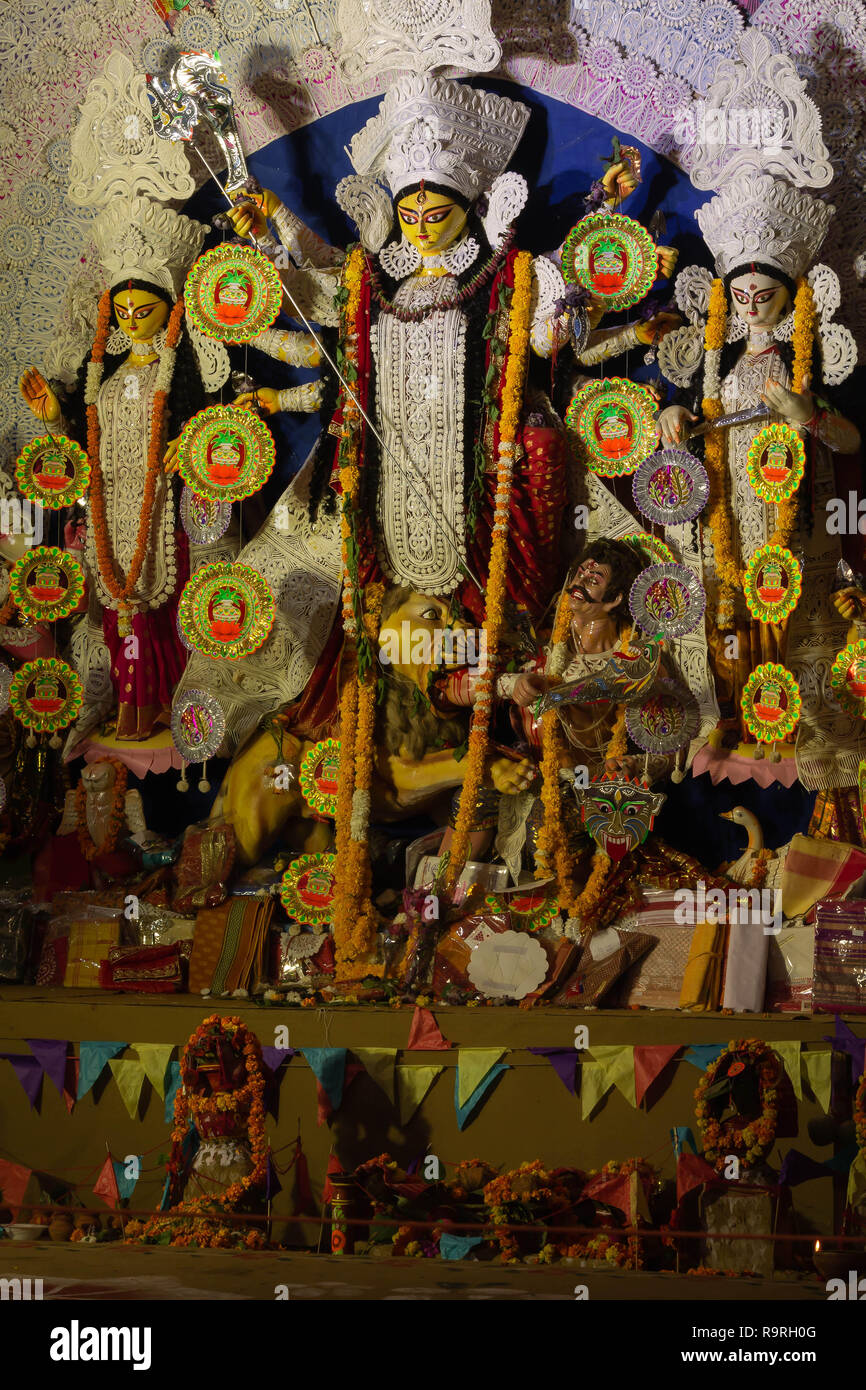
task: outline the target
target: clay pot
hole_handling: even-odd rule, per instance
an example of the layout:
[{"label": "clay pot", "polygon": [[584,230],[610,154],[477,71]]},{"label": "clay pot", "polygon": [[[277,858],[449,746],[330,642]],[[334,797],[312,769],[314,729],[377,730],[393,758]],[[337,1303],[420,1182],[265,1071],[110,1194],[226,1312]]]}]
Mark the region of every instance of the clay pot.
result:
[{"label": "clay pot", "polygon": [[72,1215],[58,1214],[51,1218],[48,1229],[49,1236],[52,1241],[65,1242],[70,1240],[74,1227]]}]

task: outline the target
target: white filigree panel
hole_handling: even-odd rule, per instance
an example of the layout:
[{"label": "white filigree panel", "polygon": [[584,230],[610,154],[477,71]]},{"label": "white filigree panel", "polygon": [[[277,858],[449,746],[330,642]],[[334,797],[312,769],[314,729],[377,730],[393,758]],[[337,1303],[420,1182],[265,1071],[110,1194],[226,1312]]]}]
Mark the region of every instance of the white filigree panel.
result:
[{"label": "white filigree panel", "polygon": [[501,48],[491,26],[491,0],[338,0],[337,19],[341,45],[340,62],[344,73],[351,79],[402,70],[422,72],[454,66],[468,71],[483,72],[494,68],[500,60]]}]

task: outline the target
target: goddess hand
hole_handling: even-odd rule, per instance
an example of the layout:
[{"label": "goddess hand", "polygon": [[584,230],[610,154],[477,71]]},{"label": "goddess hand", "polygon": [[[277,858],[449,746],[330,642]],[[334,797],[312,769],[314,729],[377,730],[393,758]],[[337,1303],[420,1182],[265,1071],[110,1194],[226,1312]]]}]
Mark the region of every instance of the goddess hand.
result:
[{"label": "goddess hand", "polygon": [[841,616],[848,621],[861,620],[866,612],[866,593],[852,586],[839,590],[832,594],[832,600],[835,607]]},{"label": "goddess hand", "polygon": [[529,673],[521,673],[515,683],[511,697],[512,701],[519,706],[526,707],[533,705],[541,695],[545,693],[547,688],[547,681],[545,677],[539,674]]},{"label": "goddess hand", "polygon": [[658,278],[672,278],[677,262],[679,255],[679,250],[675,247],[659,246],[656,248],[658,257]]},{"label": "goddess hand", "polygon": [[657,343],[661,341],[667,333],[680,326],[683,321],[680,315],[672,312],[663,311],[656,314],[648,320],[637,324],[636,331],[639,342],[646,344]]},{"label": "goddess hand", "polygon": [[489,766],[489,772],[494,787],[500,794],[511,795],[527,790],[536,777],[536,765],[529,759],[524,758],[517,762],[503,757],[492,760]]},{"label": "goddess hand", "polygon": [[58,398],[37,369],[29,368],[22,377],[19,384],[22,395],[28,406],[37,418],[48,426],[57,426],[63,417]]},{"label": "goddess hand", "polygon": [[263,189],[261,195],[252,195],[242,192],[238,194],[240,201],[237,206],[227,211],[225,215],[238,235],[244,237],[254,236],[258,238],[267,236],[267,219],[279,205],[279,199],[269,190]]},{"label": "goddess hand", "polygon": [[254,391],[241,394],[232,402],[238,408],[257,411],[266,416],[270,416],[279,412],[279,393],[275,388],[261,387]]},{"label": "goddess hand", "polygon": [[776,381],[768,381],[762,394],[762,400],[775,412],[794,424],[804,424],[811,419],[815,411],[813,398],[810,391],[799,394],[789,390]]},{"label": "goddess hand", "polygon": [[168,474],[176,472],[179,466],[178,457],[177,458],[180,435],[174,439],[167,442],[165,452],[163,457],[164,471]]},{"label": "goddess hand", "polygon": [[664,447],[669,447],[683,442],[684,430],[687,438],[686,419],[696,423],[698,417],[681,405],[672,405],[663,410],[658,419],[656,428],[661,442]]},{"label": "goddess hand", "polygon": [[634,191],[638,184],[638,180],[630,164],[626,160],[612,165],[604,175],[601,182],[606,194],[606,202],[610,207],[623,202]]}]

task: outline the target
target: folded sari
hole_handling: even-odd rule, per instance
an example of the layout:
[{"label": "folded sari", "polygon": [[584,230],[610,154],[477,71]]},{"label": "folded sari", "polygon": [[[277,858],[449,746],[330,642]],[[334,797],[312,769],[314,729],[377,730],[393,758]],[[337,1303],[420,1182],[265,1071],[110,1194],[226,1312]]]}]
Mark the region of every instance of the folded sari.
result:
[{"label": "folded sari", "polygon": [[231,994],[238,989],[251,990],[263,977],[267,936],[274,909],[273,898],[230,898],[219,907],[201,910],[197,913],[189,973],[189,992],[209,991],[214,995]]},{"label": "folded sari", "polygon": [[717,1010],[719,1002],[725,954],[727,927],[725,923],[704,923],[695,926],[688,960],[685,971],[679,1003],[680,1009],[698,1012]]}]

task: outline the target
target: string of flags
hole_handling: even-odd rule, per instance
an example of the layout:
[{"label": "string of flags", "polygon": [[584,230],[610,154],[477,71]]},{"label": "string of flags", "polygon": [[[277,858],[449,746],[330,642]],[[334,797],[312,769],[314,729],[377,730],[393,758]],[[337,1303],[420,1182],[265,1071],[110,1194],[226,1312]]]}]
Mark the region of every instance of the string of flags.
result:
[{"label": "string of flags", "polygon": [[[11,1065],[33,1109],[37,1107],[45,1076],[64,1099],[69,1110],[91,1092],[108,1069],[131,1119],[142,1115],[152,1091],[163,1102],[166,1125],[171,1123],[181,1073],[176,1044],[96,1040],[79,1042],[77,1057],[71,1056],[67,1040],[28,1039],[29,1053],[0,1053]],[[296,1055],[304,1058],[316,1081],[319,1125],[327,1124],[341,1107],[348,1089],[364,1073],[376,1084],[407,1126],[444,1070],[446,1065],[398,1063],[399,1054],[453,1050],[429,1010],[416,1006],[405,1048],[347,1047],[264,1047],[263,1060],[270,1076],[269,1106],[274,1112],[284,1068]],[[573,1046],[538,1046],[522,1049],[547,1060],[571,1096],[580,1096],[581,1118],[588,1122],[607,1095],[616,1089],[633,1108],[651,1105],[651,1089],[673,1061],[684,1062],[703,1072],[724,1050],[724,1044],[676,1045],[590,1044],[583,1050]],[[457,1125],[462,1130],[472,1121],[510,1065],[504,1060],[508,1047],[457,1047],[453,1099]],[[798,1101],[804,1098],[804,1079],[822,1110],[830,1112],[833,1102],[832,1050],[804,1050],[800,1040],[773,1041]],[[837,1016],[834,1033],[823,1040],[852,1057],[855,1078],[862,1073],[866,1044]]]}]

